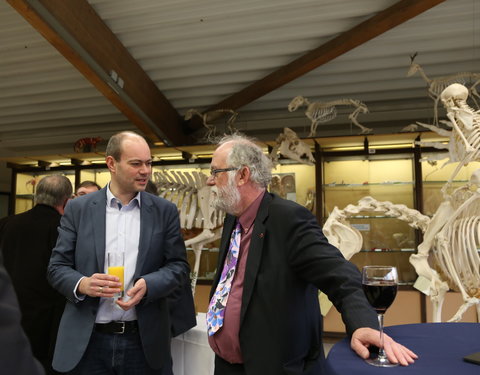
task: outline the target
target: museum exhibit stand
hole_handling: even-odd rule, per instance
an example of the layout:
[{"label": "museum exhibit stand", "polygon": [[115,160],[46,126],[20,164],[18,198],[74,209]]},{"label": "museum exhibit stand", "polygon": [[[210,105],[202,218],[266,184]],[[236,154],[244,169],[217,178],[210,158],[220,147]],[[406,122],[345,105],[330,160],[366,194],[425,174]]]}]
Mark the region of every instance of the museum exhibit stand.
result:
[{"label": "museum exhibit stand", "polygon": [[[416,210],[430,217],[434,214],[442,200],[441,189],[455,167],[456,163],[443,166],[448,155],[444,150],[421,147],[414,142],[421,139],[446,143],[448,139],[443,139],[429,132],[322,138],[312,138],[301,140],[310,146],[316,160],[315,165],[302,164],[282,157],[273,171],[273,179],[269,190],[287,199],[293,200],[311,210],[323,225],[334,208],[342,209],[349,205],[356,205],[361,198],[370,196],[381,202],[387,201]],[[361,233],[363,240],[362,249],[351,257],[351,261],[360,269],[365,265],[392,265],[397,267],[399,276],[399,292],[385,319],[385,325],[413,324],[431,321],[431,306],[428,297],[413,287],[417,277],[409,258],[422,240],[422,233],[404,222],[383,212],[360,212],[348,218],[349,223]],[[24,212],[32,207],[36,183],[45,175],[59,173],[66,175],[75,187],[84,180],[91,180],[103,187],[109,180],[109,174],[104,163],[103,153],[75,155],[40,157],[34,162],[33,158],[12,159],[6,160],[12,171],[12,192],[9,207],[10,214]],[[195,175],[209,175],[210,162],[214,144],[174,148],[152,148],[153,164],[153,181],[157,183],[158,193],[170,199],[180,207],[185,196],[167,184],[164,175],[180,183],[195,181]],[[202,252],[195,296],[197,311],[205,313],[208,302],[208,295],[218,256],[218,241],[204,245]],[[342,335],[345,331],[339,314],[333,307],[325,316],[325,331],[333,335]],[[451,317],[462,302],[458,293],[449,292],[444,305],[442,322]],[[480,163],[470,163],[454,178],[453,188],[465,184],[474,170],[480,167]],[[183,228],[185,240],[201,232],[194,223],[189,229]],[[463,317],[462,322],[477,322],[474,309],[469,309]],[[275,142],[264,142],[265,153],[271,150]],[[424,160],[441,155],[445,159],[434,162]],[[189,260],[192,266],[194,261],[193,251],[188,251]]]}]

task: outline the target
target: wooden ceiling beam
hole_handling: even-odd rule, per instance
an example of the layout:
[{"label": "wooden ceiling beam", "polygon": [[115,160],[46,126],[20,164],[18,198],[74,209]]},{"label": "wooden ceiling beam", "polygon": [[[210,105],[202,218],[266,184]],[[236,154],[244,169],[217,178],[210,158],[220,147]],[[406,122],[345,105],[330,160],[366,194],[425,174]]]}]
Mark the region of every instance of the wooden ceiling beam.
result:
[{"label": "wooden ceiling beam", "polygon": [[[395,27],[441,3],[446,0],[402,0],[356,26],[293,61],[218,103],[208,108],[205,112],[213,111],[217,109],[229,109],[236,110],[307,73]],[[221,117],[223,113],[212,113],[209,117],[211,122]],[[197,121],[192,121],[189,125],[192,129],[196,129],[202,125]]]},{"label": "wooden ceiling beam", "polygon": [[162,141],[170,145],[182,145],[192,143],[183,130],[183,119],[146,73],[86,0],[6,0],[15,9],[69,61],[142,132],[152,142]]}]

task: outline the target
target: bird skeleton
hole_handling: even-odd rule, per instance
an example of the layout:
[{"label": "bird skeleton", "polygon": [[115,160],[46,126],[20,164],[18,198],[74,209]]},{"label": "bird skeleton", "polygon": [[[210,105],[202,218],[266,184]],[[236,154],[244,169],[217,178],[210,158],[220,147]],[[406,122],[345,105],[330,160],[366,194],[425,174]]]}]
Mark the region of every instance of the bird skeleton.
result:
[{"label": "bird skeleton", "polygon": [[352,106],[356,108],[348,117],[352,123],[361,129],[361,134],[371,133],[373,129],[365,127],[358,122],[357,118],[360,113],[368,113],[368,109],[366,105],[358,100],[350,99],[340,99],[327,102],[311,102],[306,98],[302,96],[297,96],[292,99],[288,106],[289,112],[293,112],[303,105],[307,106],[305,114],[311,122],[309,137],[314,137],[316,134],[316,130],[319,123],[324,123],[333,120],[337,115],[337,106]]}]

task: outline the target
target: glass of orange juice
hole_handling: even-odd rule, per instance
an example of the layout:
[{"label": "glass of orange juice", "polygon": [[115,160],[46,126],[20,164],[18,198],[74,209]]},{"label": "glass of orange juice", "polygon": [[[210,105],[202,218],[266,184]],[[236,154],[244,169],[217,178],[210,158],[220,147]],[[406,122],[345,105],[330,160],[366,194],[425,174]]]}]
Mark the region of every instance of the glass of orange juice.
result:
[{"label": "glass of orange juice", "polygon": [[115,276],[119,278],[119,282],[122,284],[121,288],[121,292],[114,296],[115,299],[123,297],[124,293],[124,252],[107,252],[107,274]]}]

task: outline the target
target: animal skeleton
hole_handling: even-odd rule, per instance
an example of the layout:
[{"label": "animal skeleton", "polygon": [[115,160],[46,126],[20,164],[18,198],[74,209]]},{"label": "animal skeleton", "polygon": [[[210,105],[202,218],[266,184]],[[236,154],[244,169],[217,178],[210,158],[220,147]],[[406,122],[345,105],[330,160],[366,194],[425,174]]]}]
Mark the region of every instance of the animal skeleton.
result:
[{"label": "animal skeleton", "polygon": [[312,165],[315,163],[315,159],[312,154],[309,146],[305,143],[300,140],[297,135],[294,131],[288,128],[284,128],[283,133],[279,134],[275,141],[276,142],[272,150],[269,155],[269,157],[272,161],[274,168],[278,163],[278,153],[282,154],[283,156],[296,161],[302,164]]},{"label": "animal skeleton", "polygon": [[216,193],[215,188],[206,184],[207,176],[201,172],[186,172],[170,170],[171,171],[163,170],[164,171],[154,173],[154,181],[158,189],[160,196],[174,203],[178,207],[180,220],[180,225],[182,229],[187,229],[198,228],[203,229],[201,233],[185,242],[186,247],[191,246],[194,252],[195,257],[195,261],[192,273],[192,291],[194,294],[200,263],[201,253],[203,246],[220,238],[225,213],[212,205],[213,198]]},{"label": "animal skeleton", "polygon": [[444,195],[451,183],[462,167],[472,161],[480,161],[480,113],[469,107],[466,101],[468,97],[468,89],[464,86],[456,83],[447,87],[441,94],[441,99],[447,111],[447,116],[453,127],[453,138],[457,146],[464,149],[459,153],[461,160],[447,182],[442,189]]},{"label": "animal skeleton", "polygon": [[[426,124],[421,122],[417,122],[417,124],[430,130],[440,135],[449,138],[449,142],[446,144],[441,142],[437,142],[415,141],[415,144],[426,147],[432,147],[437,149],[441,149],[448,150],[448,160],[442,167],[450,163],[458,162],[464,158],[465,149],[462,144],[458,143],[458,137],[454,137],[455,132],[444,129],[434,125]],[[445,156],[442,154],[437,154],[435,155],[421,158],[420,161],[435,162],[435,161],[445,159]],[[440,122],[445,124],[450,127],[453,125],[448,121],[441,120]]]},{"label": "animal skeleton", "polygon": [[[410,262],[415,268],[418,275],[417,283],[423,286],[424,292],[430,295],[433,305],[433,322],[441,322],[441,312],[446,292],[450,289],[460,292],[464,301],[456,313],[449,321],[459,321],[467,308],[473,305],[477,305],[477,316],[480,316],[480,259],[477,251],[480,246],[480,170],[476,170],[472,175],[470,183],[458,188],[439,206],[428,227],[424,234],[424,240],[418,247],[417,254],[411,255]],[[428,258],[431,253],[434,267],[429,266]],[[473,185],[477,186],[475,192],[471,189]]]},{"label": "animal skeleton", "polygon": [[[480,245],[480,169],[473,174],[470,183],[456,190],[448,200],[443,202],[432,219],[415,210],[408,208],[404,205],[397,205],[390,202],[380,202],[369,196],[360,199],[357,205],[349,205],[342,210],[335,207],[323,227],[323,231],[330,243],[339,248],[345,258],[349,259],[361,249],[363,240],[359,231],[350,225],[348,218],[357,215],[361,212],[380,212],[408,223],[411,227],[419,229],[424,233],[424,240],[418,247],[417,253],[410,256],[410,262],[415,269],[418,276],[415,286],[430,296],[433,306],[433,322],[440,322],[443,303],[447,291],[451,289],[461,292],[464,302],[450,321],[459,321],[467,308],[473,305],[477,305],[477,313],[480,317],[480,260],[477,249]],[[428,260],[430,255],[434,258],[435,267],[431,267]],[[477,190],[473,192],[470,187],[477,185]]]},{"label": "animal skeleton", "polygon": [[306,98],[302,96],[297,96],[289,103],[288,108],[289,112],[293,112],[303,105],[307,106],[305,114],[311,122],[309,137],[314,137],[315,135],[318,124],[327,122],[333,119],[337,116],[337,111],[336,106],[352,106],[356,108],[348,117],[352,123],[361,129],[361,134],[366,134],[372,132],[373,129],[361,125],[357,120],[357,116],[361,113],[368,113],[368,109],[366,105],[358,100],[350,99],[340,99],[328,102],[311,102]]},{"label": "animal skeleton", "polygon": [[335,207],[325,223],[323,227],[323,231],[329,242],[338,248],[342,253],[346,259],[350,259],[353,255],[361,250],[363,238],[358,230],[350,225],[348,218],[357,215],[361,212],[380,212],[390,217],[396,218],[407,223],[412,227],[417,229],[426,230],[430,220],[428,216],[423,215],[416,210],[409,208],[402,204],[394,204],[388,201],[378,201],[370,196],[366,196],[359,200],[357,205],[347,205],[342,211]]},{"label": "animal skeleton", "polygon": [[231,115],[226,122],[228,129],[232,135],[235,131],[234,124],[239,113],[230,109],[219,109],[202,113],[195,109],[189,109],[186,113],[184,117],[185,120],[189,120],[195,115],[199,116],[202,120],[204,126],[207,130],[205,137],[206,140],[211,140],[215,136],[216,130],[216,126],[209,123],[212,117],[216,114],[226,113],[230,113]]},{"label": "animal skeleton", "polygon": [[442,91],[448,87],[449,85],[454,83],[465,84],[470,83],[468,91],[472,93],[472,98],[478,108],[478,104],[474,97],[480,98],[480,96],[475,88],[480,82],[480,73],[461,72],[447,76],[444,76],[431,79],[426,75],[420,64],[414,63],[414,60],[417,55],[417,53],[410,56],[411,62],[409,69],[407,73],[407,77],[412,77],[417,71],[428,85],[428,94],[434,101],[434,124],[438,125],[438,104]]},{"label": "animal skeleton", "polygon": [[[359,200],[357,205],[350,204],[341,210],[337,207],[334,207],[322,229],[329,242],[340,250],[344,257],[348,260],[362,249],[363,238],[359,230],[351,226],[347,218],[358,215],[361,212],[381,212],[388,216],[393,217],[406,222],[412,227],[424,230],[427,226],[430,219],[426,216],[421,214],[416,210],[410,209],[406,206],[401,204],[394,204],[390,202],[381,202],[369,196],[366,196]],[[325,295],[320,295],[321,311],[324,316],[332,305],[326,299]]]}]

